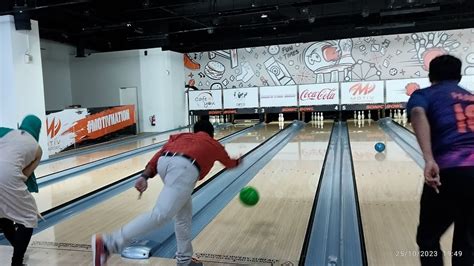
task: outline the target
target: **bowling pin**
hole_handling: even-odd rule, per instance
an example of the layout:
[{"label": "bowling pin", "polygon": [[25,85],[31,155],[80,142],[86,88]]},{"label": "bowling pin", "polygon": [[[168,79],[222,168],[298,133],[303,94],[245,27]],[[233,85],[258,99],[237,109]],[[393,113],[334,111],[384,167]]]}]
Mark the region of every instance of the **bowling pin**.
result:
[{"label": "bowling pin", "polygon": [[323,111],[322,113],[321,111],[321,121],[324,121]]},{"label": "bowling pin", "polygon": [[354,111],[354,119],[357,119],[357,113],[358,112]]},{"label": "bowling pin", "polygon": [[390,109],[389,117],[392,118],[393,118],[392,109]]},{"label": "bowling pin", "polygon": [[371,111],[368,111],[368,118],[370,122],[371,119]]},{"label": "bowling pin", "polygon": [[366,119],[365,118],[365,111],[362,111],[362,120]]}]

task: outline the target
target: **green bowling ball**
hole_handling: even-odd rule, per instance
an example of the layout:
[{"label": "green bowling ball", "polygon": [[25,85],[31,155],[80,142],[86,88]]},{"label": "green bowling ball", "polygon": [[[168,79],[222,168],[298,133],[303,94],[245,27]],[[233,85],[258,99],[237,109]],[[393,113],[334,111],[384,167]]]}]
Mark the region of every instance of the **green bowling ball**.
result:
[{"label": "green bowling ball", "polygon": [[254,188],[250,186],[245,186],[247,187],[242,188],[240,192],[239,198],[243,205],[248,206],[253,206],[257,204],[259,200],[259,195],[258,191]]}]

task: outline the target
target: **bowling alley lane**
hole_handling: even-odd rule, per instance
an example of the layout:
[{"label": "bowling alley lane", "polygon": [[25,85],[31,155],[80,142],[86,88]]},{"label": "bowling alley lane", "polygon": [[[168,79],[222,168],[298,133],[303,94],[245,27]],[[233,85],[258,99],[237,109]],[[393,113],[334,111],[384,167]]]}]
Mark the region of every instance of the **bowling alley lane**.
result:
[{"label": "bowling alley lane", "polygon": [[[349,127],[350,139],[363,228],[368,260],[368,265],[419,265],[419,259],[416,255],[418,248],[415,241],[419,212],[419,202],[424,182],[421,169],[404,150],[400,147],[374,123],[361,126],[348,123]],[[446,234],[442,242],[442,246],[445,251],[450,250],[451,234]],[[378,142],[386,143],[386,151],[378,154],[373,147]]]},{"label": "bowling alley lane", "polygon": [[[39,211],[42,212],[50,209],[69,201],[128,176],[133,174],[142,170],[158,149],[139,155],[132,157],[128,159],[95,169],[50,185],[40,188],[39,193],[32,193],[36,200]],[[228,129],[216,131],[215,138],[218,139],[224,137],[242,129],[242,127],[231,126],[227,128]],[[168,139],[169,135],[165,138]]]},{"label": "bowling alley lane", "polygon": [[258,190],[261,200],[253,207],[245,207],[241,203],[237,194],[228,204],[193,240],[195,252],[198,258],[207,261],[236,264],[261,263],[274,263],[271,265],[282,265],[286,262],[290,265],[297,265],[300,256],[321,171],[333,123],[328,121],[323,127],[314,123],[309,123],[264,167],[253,178],[248,184]]},{"label": "bowling alley lane", "polygon": [[411,123],[406,123],[401,125],[403,125],[403,126],[411,132],[414,133],[414,130]]},{"label": "bowling alley lane", "polygon": [[186,129],[176,130],[156,135],[141,139],[138,139],[132,142],[126,144],[122,144],[122,146],[120,142],[117,142],[115,147],[102,150],[96,151],[92,153],[85,154],[81,154],[74,156],[69,157],[55,161],[43,163],[39,165],[35,172],[38,179],[44,176],[48,175],[74,167],[82,165],[115,155],[132,150],[150,145],[167,140],[171,134],[175,134],[183,132],[189,132],[189,128],[184,128]]},{"label": "bowling alley lane", "polygon": [[[158,176],[149,181],[148,191],[144,192],[142,198],[138,201],[138,192],[133,188],[131,188],[68,219],[33,236],[30,246],[35,247],[56,248],[60,246],[64,248],[84,250],[89,248],[91,235],[98,232],[110,232],[117,229],[138,215],[151,210],[154,205],[159,193],[162,188],[162,182]],[[243,134],[229,143],[228,142],[225,146],[231,157],[236,157],[249,151],[279,131],[278,124],[269,124]],[[216,163],[211,171],[197,186],[222,169],[224,168],[220,163]]]}]

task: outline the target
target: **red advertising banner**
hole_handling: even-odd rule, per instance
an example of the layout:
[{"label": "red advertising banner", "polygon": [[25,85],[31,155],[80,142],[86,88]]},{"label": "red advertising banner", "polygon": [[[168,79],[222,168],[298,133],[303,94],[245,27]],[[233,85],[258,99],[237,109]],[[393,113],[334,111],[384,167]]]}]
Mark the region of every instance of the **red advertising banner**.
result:
[{"label": "red advertising banner", "polygon": [[68,109],[48,114],[46,120],[46,126],[48,138],[48,145],[49,155],[55,154],[75,145],[85,141],[98,139],[107,135],[134,125],[136,123],[135,118],[135,109],[134,105],[124,105],[115,107],[90,109],[82,108],[72,109]]},{"label": "red advertising banner", "polygon": [[77,121],[74,127],[69,130],[74,130],[76,134],[75,138],[77,143],[87,140],[92,139],[96,139],[129,126],[135,124],[135,111],[133,105],[127,105],[123,106],[113,107],[100,112],[88,116],[83,119]]}]

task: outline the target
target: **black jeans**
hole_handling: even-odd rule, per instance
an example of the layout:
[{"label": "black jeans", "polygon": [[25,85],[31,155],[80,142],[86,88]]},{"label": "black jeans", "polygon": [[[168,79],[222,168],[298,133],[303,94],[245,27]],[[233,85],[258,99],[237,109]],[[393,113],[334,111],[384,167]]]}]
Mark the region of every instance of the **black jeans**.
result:
[{"label": "black jeans", "polygon": [[[439,187],[440,193],[438,194],[430,187],[425,184],[422,195],[420,205],[420,219],[417,234],[417,243],[420,249],[420,259],[422,265],[443,265],[443,256],[451,257],[453,266],[463,265],[470,266],[474,266],[474,167],[460,167],[441,170],[440,174],[442,186]],[[439,242],[441,237],[453,222],[454,224],[454,231],[452,247],[452,253],[442,253]]]},{"label": "black jeans", "polygon": [[26,228],[25,226],[18,224],[14,224],[14,222],[8,219],[4,218],[0,218],[0,227],[2,230],[6,239],[10,242],[14,249],[12,260],[12,266],[23,265],[23,259],[29,243],[33,232],[33,228]]}]

